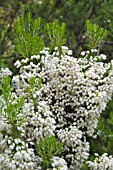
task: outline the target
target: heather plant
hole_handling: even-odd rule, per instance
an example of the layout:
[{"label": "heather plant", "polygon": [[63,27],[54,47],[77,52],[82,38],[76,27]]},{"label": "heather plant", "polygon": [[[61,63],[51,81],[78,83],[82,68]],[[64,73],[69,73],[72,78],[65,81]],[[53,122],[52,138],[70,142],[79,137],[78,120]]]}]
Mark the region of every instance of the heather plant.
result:
[{"label": "heather plant", "polygon": [[[14,65],[18,70],[18,74],[12,75],[8,68],[0,70],[0,80],[1,84],[0,99],[1,102],[0,107],[1,120],[0,137],[0,165],[2,169],[8,170],[12,169],[13,170],[21,169],[28,170],[69,170],[80,170],[82,167],[85,168],[84,161],[88,165],[90,169],[93,169],[95,161],[86,162],[90,155],[90,145],[89,138],[94,137],[94,133],[101,115],[112,96],[113,90],[113,60],[106,64],[106,55],[98,53],[98,49],[93,48],[86,51],[82,51],[78,58],[73,57],[73,51],[63,44],[66,42],[65,33],[65,24],[61,24],[56,20],[52,23],[48,23],[45,27],[51,41],[49,47],[38,46],[31,40],[31,44],[27,44],[29,40],[34,38],[36,37],[31,37],[31,30],[39,31],[40,24],[39,20],[33,20],[29,13],[26,18],[19,18],[19,27],[17,23],[17,32],[18,32],[16,40],[22,36],[24,38],[27,51],[19,47],[21,43],[20,38],[16,44],[18,51],[23,57],[21,60],[17,60]],[[98,162],[97,169],[101,167],[107,168],[111,166],[112,168],[112,156],[108,157],[104,154],[100,159],[96,160]],[[103,42],[106,32],[105,30],[99,27],[100,32],[99,37],[100,35],[99,41],[96,42],[96,46]],[[94,34],[93,26],[98,27],[90,23],[88,28],[91,27],[89,33]],[[28,40],[23,33],[28,33]],[[109,162],[104,165],[106,158]],[[95,32],[95,38],[98,34],[98,31]],[[29,23],[34,26],[29,26]],[[8,74],[11,78],[7,77]]]},{"label": "heather plant", "polygon": [[[52,135],[56,134],[55,135],[63,144],[62,157],[67,161],[68,165],[71,163],[70,169],[74,169],[75,167],[79,169],[82,167],[84,161],[88,158],[89,154],[89,143],[86,138],[89,136],[93,136],[94,130],[97,126],[98,120],[102,111],[105,109],[106,105],[110,98],[112,93],[112,62],[107,64],[102,62],[106,60],[106,56],[102,54],[98,56],[94,55],[96,52],[96,50],[87,51],[83,53],[84,59],[82,55],[79,59],[72,57],[72,51],[63,46],[62,48],[62,57],[59,58],[59,50],[56,46],[52,54],[48,47],[39,53],[41,55],[35,55],[30,58],[25,63],[25,60],[17,61],[15,65],[20,68],[20,75],[13,76],[13,82],[16,86],[16,91],[19,96],[20,92],[25,93],[26,88],[29,84],[30,78],[33,74],[33,84],[38,82],[38,79],[41,77],[43,83],[41,88],[37,90],[36,85],[34,87],[33,93],[36,102],[38,97],[46,102],[49,107],[52,114],[50,115],[53,117],[54,123],[51,127],[54,127],[52,134],[51,131],[47,131]],[[39,137],[42,138],[44,133],[48,133],[42,125],[43,129],[40,132],[37,128],[32,129],[32,139],[36,138],[39,143]],[[43,121],[45,125],[46,123],[45,116],[40,119],[38,117],[39,125],[37,121],[37,127],[39,127]],[[40,67],[40,63],[37,62],[42,60],[44,67]],[[93,54],[93,56],[89,54]]]}]

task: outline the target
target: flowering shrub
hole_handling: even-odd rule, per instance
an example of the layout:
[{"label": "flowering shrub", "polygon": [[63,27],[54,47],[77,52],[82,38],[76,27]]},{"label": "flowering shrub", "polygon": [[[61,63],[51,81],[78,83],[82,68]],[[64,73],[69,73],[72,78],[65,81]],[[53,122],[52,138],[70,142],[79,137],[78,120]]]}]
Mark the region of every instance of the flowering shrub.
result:
[{"label": "flowering shrub", "polygon": [[[107,58],[104,54],[96,55],[97,51],[93,50],[84,52],[81,53],[81,57],[79,59],[72,57],[72,51],[68,49],[68,47],[63,46],[60,50],[56,46],[52,53],[48,48],[44,48],[44,50],[40,51],[40,55],[35,55],[17,62],[14,65],[19,69],[19,74],[12,76],[11,83],[6,74],[11,74],[8,69],[6,70],[1,70],[0,76],[1,80],[1,94],[0,98],[1,104],[1,109],[0,148],[0,162],[1,168],[7,170],[11,169],[15,170],[19,169],[30,170],[40,169],[57,170],[69,169],[70,170],[80,170],[80,169],[89,156],[89,150],[90,148],[88,140],[88,136],[92,136],[98,122],[101,113],[105,108],[107,103],[111,98],[113,91],[113,62],[107,63],[102,62]],[[44,160],[40,153],[36,148],[40,146],[40,142],[48,136],[51,136],[57,138],[54,143],[56,146],[57,140],[63,144],[62,151],[52,157],[48,157],[51,163],[45,167],[43,166]],[[9,90],[8,96],[5,96]],[[9,89],[5,88],[9,86]],[[46,150],[46,147],[42,148]]]},{"label": "flowering shrub", "polygon": [[107,169],[112,170],[113,168],[113,158],[110,154],[110,156],[107,155],[107,153],[104,153],[103,155],[99,157],[98,153],[97,155],[96,153],[96,157],[94,161],[93,162],[89,161],[87,163],[89,166],[91,170],[102,170],[100,169],[105,170]]}]

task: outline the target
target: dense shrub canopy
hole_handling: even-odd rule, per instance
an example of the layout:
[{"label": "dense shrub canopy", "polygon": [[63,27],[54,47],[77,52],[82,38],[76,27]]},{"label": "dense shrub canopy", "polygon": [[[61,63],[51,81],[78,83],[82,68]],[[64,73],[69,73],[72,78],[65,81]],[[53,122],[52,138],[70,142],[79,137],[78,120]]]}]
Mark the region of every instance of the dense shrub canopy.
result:
[{"label": "dense shrub canopy", "polygon": [[[62,0],[63,1],[55,0],[38,1],[34,0],[24,0],[16,1],[12,0],[6,1],[1,0],[0,3],[0,168],[10,170],[11,168],[15,170],[20,169],[36,169],[61,170],[65,169],[75,170],[75,168],[79,170],[96,169],[113,169],[112,147],[113,139],[113,107],[112,100],[108,102],[112,98],[113,86],[112,36],[113,24],[112,12],[113,2],[112,0],[105,1],[93,0],[88,1]],[[102,156],[94,155],[95,152],[102,154]]]},{"label": "dense shrub canopy", "polygon": [[[1,100],[1,126],[0,130],[1,134],[0,148],[1,152],[0,157],[1,167],[9,170],[11,167],[15,170],[18,168],[31,169],[44,169],[56,167],[56,168],[61,167],[67,168],[71,170],[78,169],[78,170],[82,167],[84,162],[88,159],[89,155],[90,145],[88,140],[88,136],[92,136],[97,125],[100,115],[105,108],[107,103],[111,98],[113,90],[113,62],[107,63],[102,62],[106,59],[106,56],[102,54],[96,56],[97,50],[86,51],[81,53],[81,58],[77,59],[72,56],[72,51],[67,48],[69,47],[62,46],[60,50],[56,46],[52,53],[49,48],[44,48],[39,55],[34,55],[29,58],[23,59],[20,61],[16,61],[14,65],[19,69],[19,73],[13,76],[11,82],[12,86],[11,88],[9,76],[8,78],[7,75],[12,73],[7,69],[1,71],[1,82],[3,82]],[[51,136],[56,137],[57,140],[63,144],[62,151],[58,153],[56,158],[54,154],[51,157],[43,158],[43,152],[45,147],[39,143],[47,136]],[[51,160],[53,164],[47,163],[45,159]],[[61,161],[61,163],[54,165],[54,162]],[[38,150],[36,149],[38,145],[40,146]],[[82,58],[83,54],[85,58]],[[8,99],[7,96],[7,91],[8,93]]]}]

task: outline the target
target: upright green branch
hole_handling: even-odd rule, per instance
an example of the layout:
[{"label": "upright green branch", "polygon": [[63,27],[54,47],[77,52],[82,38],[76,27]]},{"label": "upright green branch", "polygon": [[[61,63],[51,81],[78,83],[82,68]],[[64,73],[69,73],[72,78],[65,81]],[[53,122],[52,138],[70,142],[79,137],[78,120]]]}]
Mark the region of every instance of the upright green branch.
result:
[{"label": "upright green branch", "polygon": [[16,24],[16,28],[15,32],[16,34],[15,39],[15,43],[16,49],[18,52],[19,53],[26,58],[27,57],[29,57],[35,54],[39,54],[40,50],[42,50],[44,47],[44,43],[40,35],[41,24],[41,20],[40,18],[36,19],[33,19],[30,13],[28,13],[26,17],[21,17],[17,20]]},{"label": "upright green branch", "polygon": [[52,48],[56,47],[62,47],[60,46],[65,45],[66,41],[66,25],[67,24],[63,23],[60,24],[58,20],[55,20],[51,23],[47,23],[45,26],[45,28],[49,36],[50,42],[50,48],[54,49]]},{"label": "upright green branch", "polygon": [[[19,136],[20,136],[21,131],[18,130],[18,126],[19,128],[22,124],[24,120],[23,117],[19,116],[20,112],[21,114],[22,107],[24,103],[24,97],[22,97],[22,96],[17,99],[14,99],[13,95],[12,94],[12,89],[13,91],[11,84],[10,85],[11,80],[10,77],[7,76],[3,78],[2,85],[0,87],[1,95],[1,99],[0,103],[1,101],[0,110],[0,116],[3,116],[5,119],[7,123],[11,125],[11,134],[13,138],[15,138]],[[4,108],[2,103],[5,103],[5,107]]]},{"label": "upright green branch", "polygon": [[101,46],[101,43],[103,43],[108,33],[108,31],[103,28],[100,27],[96,24],[92,24],[90,20],[86,20],[85,27],[86,25],[86,35],[88,39],[88,47],[93,49],[97,49],[100,44]]}]

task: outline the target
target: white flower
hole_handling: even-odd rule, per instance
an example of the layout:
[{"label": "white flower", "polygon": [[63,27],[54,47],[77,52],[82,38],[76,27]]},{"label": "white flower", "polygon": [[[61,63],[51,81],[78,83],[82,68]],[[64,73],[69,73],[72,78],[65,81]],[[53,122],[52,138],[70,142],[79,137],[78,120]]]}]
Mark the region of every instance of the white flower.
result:
[{"label": "white flower", "polygon": [[66,161],[62,158],[60,158],[55,156],[50,160],[53,162],[52,165],[53,169],[58,170],[56,169],[64,170],[68,170],[68,169]]},{"label": "white flower", "polygon": [[14,63],[14,67],[15,65],[18,69],[21,65],[21,64],[19,60],[18,60]]},{"label": "white flower", "polygon": [[72,50],[68,50],[68,54],[67,52],[68,55],[72,55]]},{"label": "white flower", "polygon": [[61,50],[68,50],[68,47],[64,46],[60,47],[63,49]]},{"label": "white flower", "polygon": [[97,52],[99,51],[96,49],[91,49],[91,51],[92,53]]},{"label": "white flower", "polygon": [[8,69],[10,68],[4,68],[6,69],[2,68],[1,67],[0,74],[0,78],[2,78],[6,76],[11,76],[12,74],[12,72]]},{"label": "white flower", "polygon": [[27,57],[26,59],[22,59],[21,62],[23,63],[27,63],[29,60]]},{"label": "white flower", "polygon": [[102,60],[106,60],[106,55],[102,54],[100,55],[102,59]]},{"label": "white flower", "polygon": [[86,52],[85,54],[85,51],[82,51],[81,54],[83,56],[85,56]]},{"label": "white flower", "polygon": [[55,47],[54,50],[57,51],[58,49],[58,47]]}]

